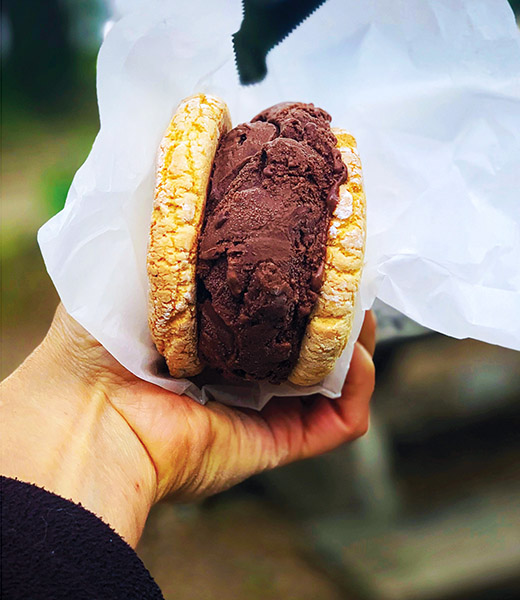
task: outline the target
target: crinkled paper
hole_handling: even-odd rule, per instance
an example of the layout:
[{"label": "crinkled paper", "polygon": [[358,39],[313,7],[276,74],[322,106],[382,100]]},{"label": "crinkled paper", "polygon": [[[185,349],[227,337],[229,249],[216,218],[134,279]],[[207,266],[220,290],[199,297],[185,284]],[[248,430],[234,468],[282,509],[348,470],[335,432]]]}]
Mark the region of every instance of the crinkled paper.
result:
[{"label": "crinkled paper", "polygon": [[[119,15],[100,49],[97,82],[101,127],[88,159],[75,176],[64,209],[40,229],[39,241],[48,270],[67,310],[127,368],[142,379],[203,401],[210,395],[228,403],[260,407],[272,396],[321,392],[330,397],[338,396],[350,361],[352,341],[330,376],[314,388],[247,384],[236,386],[171,379],[164,371],[148,331],[146,257],[157,147],[178,102],[196,92],[212,92],[227,101],[235,124],[247,120],[270,104],[290,100],[312,102],[333,114],[333,125],[346,128],[356,136],[363,163],[368,206],[368,233],[366,263],[360,294],[361,309],[368,309],[376,296],[426,327],[459,338],[470,337],[520,350],[520,46],[518,30],[506,0],[328,0],[268,55],[268,75],[262,83],[245,88],[238,83],[231,36],[239,29],[242,17],[241,2],[132,0],[118,3]],[[358,335],[363,310],[356,315],[353,338]]]}]

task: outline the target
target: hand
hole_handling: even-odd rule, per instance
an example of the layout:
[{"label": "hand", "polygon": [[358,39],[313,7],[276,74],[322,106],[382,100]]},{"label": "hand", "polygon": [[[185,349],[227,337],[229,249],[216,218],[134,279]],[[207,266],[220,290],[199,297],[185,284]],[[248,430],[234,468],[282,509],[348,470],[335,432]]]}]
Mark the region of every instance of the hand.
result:
[{"label": "hand", "polygon": [[127,371],[60,306],[46,339],[20,368],[3,384],[7,410],[3,424],[10,451],[2,460],[5,474],[41,485],[54,492],[79,502],[103,518],[132,544],[137,543],[151,505],[168,494],[181,501],[193,500],[221,491],[258,472],[330,450],[365,433],[368,427],[368,407],[374,384],[374,366],[371,358],[375,343],[375,321],[371,313],[367,313],[341,397],[333,401],[323,397],[274,399],[261,411],[231,408],[214,402],[201,406],[190,398],[172,393],[139,379]]}]

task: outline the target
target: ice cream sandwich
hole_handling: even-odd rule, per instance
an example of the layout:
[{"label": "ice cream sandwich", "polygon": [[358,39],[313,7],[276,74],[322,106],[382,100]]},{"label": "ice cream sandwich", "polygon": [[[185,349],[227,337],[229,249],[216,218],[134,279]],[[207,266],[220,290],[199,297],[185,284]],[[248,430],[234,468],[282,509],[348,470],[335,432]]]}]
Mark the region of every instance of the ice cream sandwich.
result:
[{"label": "ice cream sandwich", "polygon": [[149,282],[149,327],[157,349],[164,356],[172,377],[190,377],[209,366],[231,380],[241,379],[279,383],[287,381],[304,386],[316,384],[331,372],[349,337],[363,264],[366,231],[365,202],[361,165],[354,138],[343,130],[331,128],[329,114],[311,104],[285,103],[273,106],[233,129],[226,103],[215,97],[201,94],[185,99],[177,109],[160,145],[147,263]]}]

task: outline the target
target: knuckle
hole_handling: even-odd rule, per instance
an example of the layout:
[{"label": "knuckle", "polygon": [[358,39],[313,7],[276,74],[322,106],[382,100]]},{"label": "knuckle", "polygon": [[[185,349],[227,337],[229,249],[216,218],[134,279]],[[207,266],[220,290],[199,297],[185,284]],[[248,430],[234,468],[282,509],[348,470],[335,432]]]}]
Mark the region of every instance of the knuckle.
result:
[{"label": "knuckle", "polygon": [[369,428],[369,417],[367,412],[367,415],[360,419],[355,425],[353,429],[353,439],[357,439],[363,437],[368,432]]},{"label": "knuckle", "polygon": [[375,363],[371,360],[369,364],[367,366],[367,376],[370,382],[370,396],[373,392],[375,387],[376,377]]}]

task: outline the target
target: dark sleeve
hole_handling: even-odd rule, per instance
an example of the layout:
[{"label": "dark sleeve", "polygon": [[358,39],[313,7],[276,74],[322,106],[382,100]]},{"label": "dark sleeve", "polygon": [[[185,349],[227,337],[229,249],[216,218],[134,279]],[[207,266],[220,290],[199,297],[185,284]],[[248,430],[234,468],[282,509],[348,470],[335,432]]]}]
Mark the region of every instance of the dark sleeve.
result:
[{"label": "dark sleeve", "polygon": [[137,555],[129,545],[107,525],[92,513],[80,506],[33,485],[1,476],[0,481],[1,515],[1,599],[89,600],[116,599],[164,599],[158,587]]}]

